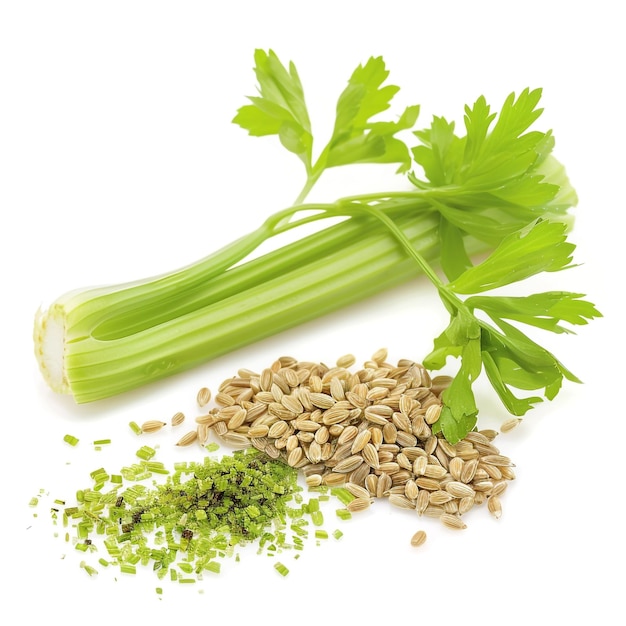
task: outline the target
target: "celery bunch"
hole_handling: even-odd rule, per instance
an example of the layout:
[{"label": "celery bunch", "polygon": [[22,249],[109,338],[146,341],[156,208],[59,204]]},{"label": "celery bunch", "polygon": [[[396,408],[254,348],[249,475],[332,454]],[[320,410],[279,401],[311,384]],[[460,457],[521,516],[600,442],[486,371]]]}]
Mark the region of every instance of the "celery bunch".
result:
[{"label": "celery bunch", "polygon": [[[465,134],[456,134],[454,123],[435,116],[429,127],[413,133],[419,144],[411,148],[397,136],[415,125],[420,107],[408,106],[395,121],[371,121],[388,108],[399,87],[385,84],[388,74],[382,58],[372,58],[356,69],[338,100],[332,137],[314,161],[313,136],[300,79],[292,62],[286,68],[272,51],[255,51],[255,67],[259,94],[239,110],[233,121],[255,136],[274,135],[305,164],[306,182],[294,205],[270,216],[257,229],[193,265],[153,279],[109,287],[75,291],[61,297],[35,319],[35,350],[43,374],[54,391],[72,394],[77,402],[87,402],[114,395],[185,369],[364,298],[424,273],[437,289],[451,320],[423,361],[427,368],[440,369],[450,356],[460,359],[460,367],[444,397],[445,407],[437,427],[452,443],[474,428],[478,411],[471,386],[483,369],[509,412],[520,416],[542,399],[536,395],[520,398],[512,390],[541,392],[552,400],[565,378],[577,382],[576,377],[546,350],[531,340],[515,324],[525,324],[556,332],[569,332],[562,322],[578,326],[601,314],[579,294],[555,291],[522,297],[476,295],[538,274],[570,268],[574,246],[567,239],[569,210],[578,201],[561,164],[552,156],[553,134],[529,129],[541,114],[539,89],[510,95],[496,115],[482,96],[465,110]],[[407,190],[345,197],[331,203],[304,204],[307,194],[326,169],[354,163],[395,163],[410,185]],[[301,225],[333,217],[347,219],[253,260],[240,263],[264,241]],[[472,262],[478,252],[491,252],[481,264]]]}]

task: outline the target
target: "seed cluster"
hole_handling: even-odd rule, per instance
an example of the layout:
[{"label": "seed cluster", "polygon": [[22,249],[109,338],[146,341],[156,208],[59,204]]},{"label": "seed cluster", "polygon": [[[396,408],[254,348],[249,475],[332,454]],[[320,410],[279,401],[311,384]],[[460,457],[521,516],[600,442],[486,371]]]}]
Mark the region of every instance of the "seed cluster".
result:
[{"label": "seed cluster", "polygon": [[205,443],[211,431],[232,447],[252,446],[273,459],[280,459],[303,472],[308,486],[345,486],[355,497],[347,506],[351,512],[368,508],[375,498],[388,497],[391,504],[430,517],[439,518],[448,528],[461,529],[467,527],[461,516],[477,505],[487,502],[489,512],[497,518],[501,515],[500,497],[514,476],[511,462],[493,443],[497,431],[485,430],[472,432],[453,446],[432,429],[442,410],[441,394],[450,382],[450,377],[440,376],[432,378],[423,366],[406,358],[393,365],[387,363],[387,350],[379,350],[354,373],[348,369],[356,362],[352,355],[341,357],[335,366],[299,361],[291,357],[282,357],[259,373],[244,369],[222,383],[215,397],[215,406],[196,419],[199,443]]}]

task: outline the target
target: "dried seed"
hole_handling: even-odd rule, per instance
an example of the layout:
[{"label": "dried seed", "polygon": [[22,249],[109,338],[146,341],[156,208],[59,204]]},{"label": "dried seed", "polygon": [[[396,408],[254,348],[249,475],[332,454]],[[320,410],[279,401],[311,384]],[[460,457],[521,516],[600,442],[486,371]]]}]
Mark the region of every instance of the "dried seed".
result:
[{"label": "dried seed", "polygon": [[323,461],[327,461],[331,458],[333,453],[333,449],[332,445],[328,442],[327,443],[321,445],[321,460]]},{"label": "dried seed", "polygon": [[522,419],[515,417],[509,419],[502,423],[500,430],[503,433],[509,432],[515,428],[521,423]]},{"label": "dried seed", "polygon": [[330,409],[335,405],[336,401],[333,397],[327,394],[323,393],[316,392],[312,392],[310,395],[311,403],[316,407],[322,409]]},{"label": "dried seed", "polygon": [[352,443],[351,450],[352,454],[355,454],[363,450],[364,447],[370,442],[371,436],[371,432],[368,430],[364,430],[355,437]]},{"label": "dried seed", "polygon": [[442,505],[452,500],[454,496],[450,493],[446,491],[442,490],[430,491],[429,502],[434,505]]},{"label": "dried seed", "polygon": [[355,356],[351,354],[347,354],[338,358],[335,365],[339,368],[348,368],[352,366],[356,361]]},{"label": "dried seed", "polygon": [[322,420],[324,425],[330,426],[336,424],[346,421],[350,416],[349,410],[333,407],[332,408],[325,410],[323,416]]},{"label": "dried seed", "polygon": [[430,492],[423,489],[419,491],[416,503],[416,509],[417,513],[421,516],[426,511],[427,507],[428,509]]},{"label": "dried seed", "polygon": [[197,430],[192,430],[187,433],[181,438],[179,440],[176,445],[179,446],[186,446],[191,444],[197,440],[198,434]]},{"label": "dried seed", "polygon": [[450,460],[448,468],[448,472],[449,471],[454,480],[465,482],[470,482],[468,481],[462,481],[461,477],[465,462],[459,457],[455,457]]},{"label": "dried seed", "polygon": [[380,463],[377,451],[373,444],[367,443],[364,447],[361,452],[363,459],[370,467],[376,470],[380,469]]},{"label": "dried seed", "polygon": [[514,470],[510,467],[505,466],[500,468],[501,474],[502,474],[502,478],[506,480],[514,480],[515,478],[515,474]]},{"label": "dried seed", "polygon": [[349,481],[359,485],[363,485],[367,476],[371,473],[371,468],[366,463],[362,463],[354,470],[350,473],[349,477]]},{"label": "dried seed", "polygon": [[229,430],[235,430],[241,426],[242,426],[246,419],[247,413],[245,409],[240,409],[228,420],[227,426]]},{"label": "dried seed", "polygon": [[381,429],[375,426],[371,426],[367,428],[371,434],[371,444],[377,449],[380,447],[384,439],[383,434]]},{"label": "dried seed", "polygon": [[412,471],[412,467],[413,465],[408,457],[403,453],[399,453],[396,457],[396,461],[401,468],[407,470]]},{"label": "dried seed", "polygon": [[385,496],[387,492],[392,486],[392,481],[390,476],[383,472],[378,477],[376,496],[380,498]]},{"label": "dried seed", "polygon": [[307,456],[310,461],[315,464],[319,463],[322,459],[322,447],[318,442],[314,440],[310,445],[307,452]]},{"label": "dried seed", "polygon": [[333,471],[343,473],[349,473],[353,471],[362,464],[364,460],[361,455],[352,455],[338,462],[336,466],[333,469]]},{"label": "dried seed", "polygon": [[269,429],[268,436],[275,439],[280,437],[287,433],[289,429],[289,425],[284,421],[281,420],[274,423]]},{"label": "dried seed", "polygon": [[198,441],[200,445],[205,445],[208,439],[210,430],[206,424],[199,424],[197,428],[198,437]]},{"label": "dried seed", "polygon": [[490,513],[497,519],[501,518],[502,513],[502,509],[499,497],[492,494],[487,500],[487,507]]},{"label": "dried seed", "polygon": [[142,433],[153,433],[158,431],[162,429],[167,423],[157,420],[148,420],[141,425],[141,429]]},{"label": "dried seed", "polygon": [[[349,425],[344,427],[338,437],[338,444],[342,445],[351,441],[360,433],[357,427],[353,425]],[[330,431],[332,435],[332,428],[329,428],[329,433]]]},{"label": "dried seed", "polygon": [[459,499],[458,509],[458,513],[461,515],[468,512],[474,505],[474,497],[467,496]]},{"label": "dried seed", "polygon": [[493,487],[493,482],[489,480],[485,480],[483,481],[473,482],[472,485],[473,489],[478,492],[484,492],[486,493],[491,491]]},{"label": "dried seed", "polygon": [[316,429],[314,436],[315,441],[319,444],[323,444],[329,441],[330,435],[329,428],[325,426],[321,426]]},{"label": "dried seed", "polygon": [[417,437],[413,434],[402,431],[398,431],[397,435],[396,442],[400,447],[414,447],[417,443]]},{"label": "dried seed", "polygon": [[430,436],[427,440],[424,446],[425,451],[427,455],[432,455],[434,452],[438,444],[438,438],[434,436]]},{"label": "dried seed", "polygon": [[385,462],[379,464],[379,470],[386,473],[390,475],[395,473],[400,470],[400,466],[395,462]]},{"label": "dried seed", "polygon": [[371,496],[368,490],[358,484],[351,482],[346,482],[345,487],[351,494],[357,498],[361,498],[369,500]]},{"label": "dried seed", "polygon": [[412,423],[410,419],[405,415],[399,412],[393,412],[392,419],[393,423],[398,431],[402,431],[406,433],[412,433]]},{"label": "dried seed", "polygon": [[445,512],[444,508],[441,506],[430,505],[426,507],[426,508],[423,514],[428,517],[435,518],[440,518]]},{"label": "dried seed", "polygon": [[270,443],[269,443],[265,446],[264,451],[266,455],[273,459],[278,459],[280,456],[280,451],[276,448],[274,444]]},{"label": "dried seed", "polygon": [[218,405],[226,407],[227,406],[231,406],[235,404],[235,399],[231,396],[222,392],[216,393],[215,401]]},{"label": "dried seed", "polygon": [[466,524],[463,521],[458,515],[454,514],[447,513],[443,513],[440,517],[440,519],[445,526],[449,528],[457,530],[467,528]]},{"label": "dried seed", "polygon": [[302,431],[298,431],[296,436],[300,442],[305,443],[312,443],[314,440],[314,434],[310,432]]},{"label": "dried seed", "polygon": [[491,491],[491,496],[499,496],[503,494],[506,489],[508,484],[507,482],[503,480],[495,483]]},{"label": "dried seed", "polygon": [[298,398],[293,395],[283,395],[280,400],[280,403],[289,411],[298,415],[304,412],[304,408],[302,404]]},{"label": "dried seed", "polygon": [[432,478],[421,476],[417,477],[415,482],[420,489],[425,489],[430,491],[434,491],[440,489],[441,485],[439,481]]},{"label": "dried seed", "polygon": [[316,487],[321,485],[322,483],[322,476],[319,474],[312,474],[306,477],[306,483],[308,487]]},{"label": "dried seed", "polygon": [[295,429],[306,432],[314,433],[321,428],[320,424],[312,420],[301,420],[297,419],[295,423]]},{"label": "dried seed", "polygon": [[451,383],[453,379],[451,376],[445,375],[439,375],[432,378],[431,386],[431,390],[435,395],[440,396],[443,391],[448,388]]},{"label": "dried seed", "polygon": [[481,460],[483,463],[487,463],[490,465],[494,465],[497,467],[505,466],[509,466],[513,465],[508,457],[501,454],[488,454],[483,456]]},{"label": "dried seed", "polygon": [[441,413],[442,408],[442,404],[432,404],[427,408],[425,413],[424,418],[427,424],[432,425],[438,420]]},{"label": "dried seed", "polygon": [[405,496],[409,499],[413,501],[417,499],[419,493],[419,489],[417,485],[414,480],[410,479],[404,484],[404,490]]},{"label": "dried seed", "polygon": [[266,368],[262,372],[260,378],[260,386],[263,391],[270,391],[273,383],[274,373],[271,369]]},{"label": "dried seed", "polygon": [[379,477],[375,474],[369,473],[365,480],[365,487],[368,491],[371,496],[377,496],[377,488]]},{"label": "dried seed", "polygon": [[406,496],[397,494],[391,494],[389,497],[389,502],[394,506],[405,509],[414,510],[416,505],[410,500]]},{"label": "dried seed", "polygon": [[256,438],[265,437],[269,432],[269,427],[265,424],[260,424],[255,426],[251,426],[248,432],[248,436],[252,438]]},{"label": "dried seed", "polygon": [[458,498],[469,497],[474,497],[475,493],[474,489],[470,486],[462,482],[458,481],[449,481],[445,486],[445,490],[453,496]]},{"label": "dried seed", "polygon": [[426,467],[424,468],[423,475],[429,478],[433,478],[438,479],[443,478],[447,473],[447,469],[440,465],[430,464],[426,464]]},{"label": "dried seed", "polygon": [[398,432],[396,426],[391,422],[385,422],[382,428],[383,441],[386,443],[395,443],[397,439]]},{"label": "dried seed", "polygon": [[244,435],[239,433],[233,432],[227,432],[221,436],[221,439],[233,447],[240,448],[247,448],[250,444],[250,439]]},{"label": "dried seed", "polygon": [[424,456],[418,456],[413,463],[413,471],[416,476],[424,475],[424,473],[428,464],[428,457]]},{"label": "dried seed", "polygon": [[424,544],[427,538],[425,531],[421,530],[419,530],[412,536],[411,541],[411,545],[415,547],[418,547]]},{"label": "dried seed", "polygon": [[200,407],[204,407],[210,402],[211,398],[211,390],[206,387],[202,387],[197,393],[197,402]]},{"label": "dried seed", "polygon": [[407,470],[401,469],[397,472],[394,472],[391,476],[393,485],[404,486],[407,481],[411,480],[413,477],[413,473]]},{"label": "dried seed", "polygon": [[342,473],[331,472],[323,475],[323,483],[329,486],[336,486],[344,484],[346,481],[346,474]]},{"label": "dried seed", "polygon": [[458,500],[454,499],[447,502],[442,505],[445,513],[455,514],[458,513]]},{"label": "dried seed", "polygon": [[411,462],[414,462],[417,458],[421,456],[425,456],[425,452],[422,448],[414,446],[410,446],[408,447],[404,447],[402,452],[408,457]]},{"label": "dried seed", "polygon": [[502,478],[502,473],[500,468],[494,465],[489,464],[485,463],[479,463],[479,467],[485,471],[489,478],[500,481]]},{"label": "dried seed", "polygon": [[463,465],[460,476],[460,481],[464,483],[469,483],[475,478],[478,467],[478,459],[470,459],[463,462]]},{"label": "dried seed", "polygon": [[372,501],[368,498],[363,498],[357,497],[346,505],[346,507],[351,513],[355,512],[359,512],[368,509]]},{"label": "dried seed", "polygon": [[287,462],[290,466],[295,467],[301,461],[303,456],[303,452],[302,448],[298,446],[292,450],[289,454],[287,458]]},{"label": "dried seed", "polygon": [[181,412],[177,412],[171,419],[171,426],[174,427],[180,425],[184,421],[185,417],[185,415]]},{"label": "dried seed", "polygon": [[493,441],[497,436],[498,435],[498,431],[491,429],[483,429],[479,431],[479,433],[486,437],[489,441]]}]

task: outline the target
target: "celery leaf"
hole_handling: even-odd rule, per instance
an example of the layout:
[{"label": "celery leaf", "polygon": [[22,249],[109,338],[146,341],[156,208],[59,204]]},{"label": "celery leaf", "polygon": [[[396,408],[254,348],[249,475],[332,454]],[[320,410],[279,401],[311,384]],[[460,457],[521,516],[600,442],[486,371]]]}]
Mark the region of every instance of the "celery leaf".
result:
[{"label": "celery leaf", "polygon": [[277,135],[285,148],[299,156],[308,168],[311,163],[312,145],[313,141],[309,116],[300,79],[294,64],[290,63],[287,69],[273,51],[255,50],[255,66],[254,70],[258,81],[259,96],[249,97],[251,103],[240,108],[233,121],[254,136]]},{"label": "celery leaf", "polygon": [[553,222],[546,220],[538,220],[504,238],[500,244],[485,261],[468,269],[451,283],[450,287],[457,293],[467,294],[480,292],[516,282],[543,271],[549,272],[561,270],[571,266],[572,256],[575,246],[567,241],[566,232],[566,225],[560,222]]}]

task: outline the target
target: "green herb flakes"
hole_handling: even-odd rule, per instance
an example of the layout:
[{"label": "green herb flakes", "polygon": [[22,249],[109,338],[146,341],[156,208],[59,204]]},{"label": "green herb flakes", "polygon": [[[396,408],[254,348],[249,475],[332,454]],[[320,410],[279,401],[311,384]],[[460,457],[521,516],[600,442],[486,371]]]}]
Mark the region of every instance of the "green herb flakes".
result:
[{"label": "green herb flakes", "polygon": [[[297,470],[282,462],[269,459],[255,450],[243,450],[217,460],[207,456],[202,462],[177,463],[173,472],[164,477],[165,482],[151,487],[137,482],[137,476],[154,471],[164,474],[169,471],[161,464],[150,460],[156,452],[152,447],[144,446],[136,453],[143,461],[116,474],[109,474],[102,468],[91,471],[96,486],[77,491],[77,504],[64,509],[64,516],[71,519],[75,534],[75,549],[84,552],[96,550],[98,542],[102,543],[108,558],[99,560],[102,566],[117,566],[122,573],[135,575],[140,567],[151,568],[161,580],[169,573],[170,579],[186,585],[202,578],[202,572],[220,573],[222,559],[234,555],[236,546],[257,542],[260,551],[272,556],[286,549],[301,549],[300,535],[306,535],[303,505],[294,506],[295,496],[302,490],[297,481]],[[321,524],[322,516],[317,499],[311,499],[306,508],[316,527]],[[317,530],[317,538],[329,536],[324,531]]]}]

